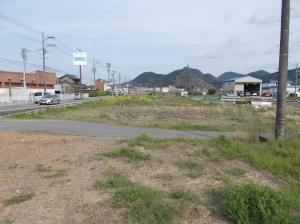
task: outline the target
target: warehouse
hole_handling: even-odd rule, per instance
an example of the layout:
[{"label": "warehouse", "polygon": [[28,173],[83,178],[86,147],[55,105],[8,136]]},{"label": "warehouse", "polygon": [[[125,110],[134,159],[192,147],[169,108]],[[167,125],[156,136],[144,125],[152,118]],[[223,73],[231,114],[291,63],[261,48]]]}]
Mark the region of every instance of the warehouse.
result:
[{"label": "warehouse", "polygon": [[231,79],[225,81],[223,85],[223,89],[224,93],[229,94],[239,95],[241,94],[248,93],[252,95],[261,95],[262,91],[262,80],[249,76],[241,76],[243,77],[238,77]]}]

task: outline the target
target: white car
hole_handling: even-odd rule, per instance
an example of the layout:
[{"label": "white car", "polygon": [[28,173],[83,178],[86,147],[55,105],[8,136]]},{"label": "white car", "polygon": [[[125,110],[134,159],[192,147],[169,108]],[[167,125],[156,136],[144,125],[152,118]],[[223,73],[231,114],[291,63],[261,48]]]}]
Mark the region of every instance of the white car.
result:
[{"label": "white car", "polygon": [[46,95],[41,99],[40,104],[41,105],[48,105],[59,104],[60,102],[60,98],[56,95],[46,94],[48,95]]},{"label": "white car", "polygon": [[34,103],[39,104],[40,103],[42,98],[47,95],[52,95],[49,93],[41,92],[38,92],[34,93],[33,97],[33,101]]}]

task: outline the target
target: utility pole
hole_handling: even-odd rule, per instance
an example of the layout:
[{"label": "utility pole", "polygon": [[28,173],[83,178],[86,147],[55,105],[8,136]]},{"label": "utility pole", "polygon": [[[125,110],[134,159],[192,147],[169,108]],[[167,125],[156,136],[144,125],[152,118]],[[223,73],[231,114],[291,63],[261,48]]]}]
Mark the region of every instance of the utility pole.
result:
[{"label": "utility pole", "polygon": [[47,47],[50,46],[56,46],[54,45],[48,45],[46,46],[45,44],[45,40],[48,39],[55,39],[55,37],[53,36],[48,36],[45,38],[43,31],[42,34],[42,48],[43,64],[43,69],[44,85],[44,90],[45,94],[47,90],[46,75],[46,56],[47,52],[46,47]]},{"label": "utility pole", "polygon": [[118,80],[118,89],[117,87],[119,93],[120,91],[121,93],[121,73],[119,73]]},{"label": "utility pole", "polygon": [[23,74],[23,88],[26,89],[26,65],[28,58],[27,53],[30,52],[26,49],[25,48],[21,49],[21,56],[23,60],[23,69],[24,67]]},{"label": "utility pole", "polygon": [[115,92],[115,75],[116,71],[113,71],[112,74],[112,80],[113,88],[113,92]]},{"label": "utility pole", "polygon": [[285,117],[286,113],[286,92],[287,86],[288,66],[289,44],[289,38],[290,16],[290,0],[282,0],[282,4],[281,25],[280,50],[279,71],[278,84],[277,103],[276,118],[276,122],[275,137],[276,139],[285,137],[285,127],[286,121]]},{"label": "utility pole", "polygon": [[45,40],[44,33],[42,33],[42,47],[43,63],[43,69],[44,85],[44,93],[46,93],[46,73],[45,69],[46,71],[45,60],[45,56],[47,52],[45,46]]},{"label": "utility pole", "polygon": [[297,91],[298,87],[297,89],[298,81],[298,64],[296,64],[295,77],[295,97],[294,95],[295,99],[295,102],[297,102]]},{"label": "utility pole", "polygon": [[111,63],[106,63],[106,65],[108,76],[108,80],[106,81],[110,82],[110,73]]},{"label": "utility pole", "polygon": [[92,70],[94,79],[94,90],[96,91],[97,90],[96,87],[96,66],[95,59],[93,59],[93,66]]}]

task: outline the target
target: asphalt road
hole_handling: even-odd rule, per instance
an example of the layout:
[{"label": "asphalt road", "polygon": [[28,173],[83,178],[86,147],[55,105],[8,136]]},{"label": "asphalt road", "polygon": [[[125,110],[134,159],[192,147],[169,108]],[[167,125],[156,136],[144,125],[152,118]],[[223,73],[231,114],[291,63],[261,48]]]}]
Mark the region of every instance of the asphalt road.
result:
[{"label": "asphalt road", "polygon": [[33,111],[49,107],[59,107],[63,106],[72,105],[88,101],[97,100],[101,99],[100,97],[98,98],[90,98],[83,100],[77,101],[79,100],[74,100],[62,102],[58,105],[48,105],[30,104],[12,105],[10,105],[0,106],[0,116],[16,113],[24,112]]},{"label": "asphalt road", "polygon": [[14,131],[22,131],[43,132],[50,133],[67,134],[85,136],[93,136],[107,138],[125,138],[127,139],[134,138],[142,134],[146,134],[153,137],[170,138],[180,137],[195,138],[214,138],[218,137],[222,135],[229,136],[234,136],[236,133],[228,133],[213,131],[187,131],[167,130],[163,129],[147,128],[127,126],[114,125],[100,124],[88,122],[72,121],[43,120],[42,120],[0,120],[0,130],[5,131],[5,130]]}]

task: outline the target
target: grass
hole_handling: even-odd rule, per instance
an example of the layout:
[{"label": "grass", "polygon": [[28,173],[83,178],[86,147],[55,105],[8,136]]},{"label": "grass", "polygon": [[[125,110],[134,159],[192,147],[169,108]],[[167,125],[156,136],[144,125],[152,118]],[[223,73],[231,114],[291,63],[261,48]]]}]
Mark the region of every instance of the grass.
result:
[{"label": "grass", "polygon": [[157,179],[161,180],[165,182],[170,182],[174,180],[176,178],[173,174],[169,173],[164,173],[166,174],[159,174],[154,176],[155,179]]},{"label": "grass", "polygon": [[296,223],[296,218],[294,215],[291,204],[285,197],[285,196],[282,192],[271,189],[271,188],[251,183],[246,185],[238,186],[233,186],[226,188],[220,190],[214,195],[216,202],[226,216],[236,223],[241,223],[254,224],[261,223],[284,224],[291,224]]},{"label": "grass", "polygon": [[203,166],[198,162],[200,161],[189,160],[185,160],[183,161],[179,161],[177,162],[177,166],[182,169],[187,170],[188,174],[187,174],[190,178],[195,179],[203,175]]},{"label": "grass", "polygon": [[118,173],[114,171],[109,171],[105,174],[110,178],[106,181],[96,181],[93,186],[93,189],[100,191],[102,190],[109,189],[116,189],[128,187],[134,184],[125,176],[120,173]]},{"label": "grass", "polygon": [[170,223],[174,219],[177,214],[176,208],[170,203],[162,199],[162,194],[159,192],[148,187],[142,186],[138,184],[132,182],[126,177],[119,173],[109,171],[111,172],[108,173],[109,179],[103,182],[97,181],[92,187],[97,190],[110,189],[112,188],[117,190],[113,197],[113,206],[123,208],[128,208],[128,211],[124,214],[124,218],[130,222],[139,223],[156,223],[161,224]]},{"label": "grass", "polygon": [[236,177],[240,177],[245,175],[246,171],[243,169],[236,167],[238,168],[234,168],[230,170],[229,169],[229,174],[230,174]]},{"label": "grass", "polygon": [[123,148],[116,150],[112,152],[104,154],[106,156],[112,158],[122,158],[126,159],[130,162],[134,162],[145,161],[150,160],[150,156],[149,154],[145,154],[134,148]]},{"label": "grass", "polygon": [[170,196],[172,199],[185,201],[194,202],[197,200],[197,197],[189,192],[190,191],[186,191],[181,189],[176,189],[178,190],[173,190],[175,191],[170,192]]},{"label": "grass", "polygon": [[222,137],[216,140],[216,144],[217,150],[219,150],[223,153],[225,158],[229,160],[244,160],[249,162],[253,166],[271,173],[278,177],[285,182],[284,190],[286,193],[286,197],[289,197],[295,207],[300,208],[300,149],[300,138],[293,138],[282,140],[272,141],[265,143],[249,143],[244,141]]},{"label": "grass", "polygon": [[34,195],[33,193],[24,193],[17,195],[10,198],[5,201],[4,200],[4,204],[5,206],[16,205],[32,199]]},{"label": "grass", "polygon": [[[198,98],[165,97],[161,96],[157,97],[151,96],[124,96],[122,97],[109,97],[102,100],[90,102],[86,102],[79,105],[69,106],[62,108],[50,108],[36,112],[15,114],[8,117],[15,119],[52,119],[75,120],[88,121],[111,124],[117,124],[168,129],[185,130],[214,131],[251,131],[253,134],[273,131],[275,120],[275,109],[261,110],[257,110],[239,105],[230,105],[218,104],[208,105],[204,103],[205,99]],[[299,130],[300,119],[293,108],[288,108],[287,114],[288,122],[288,129],[294,132]]]}]

